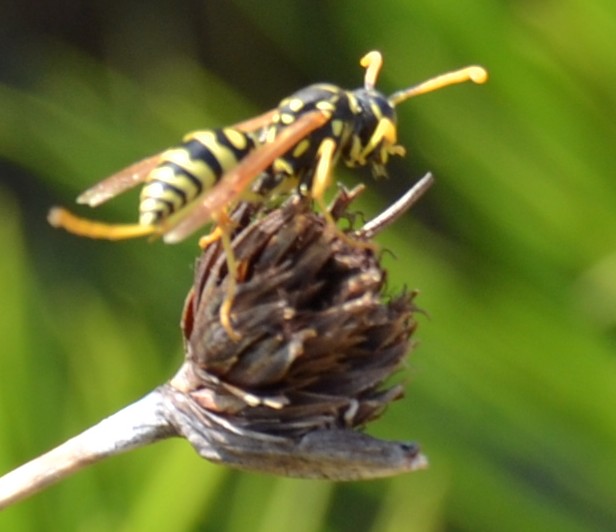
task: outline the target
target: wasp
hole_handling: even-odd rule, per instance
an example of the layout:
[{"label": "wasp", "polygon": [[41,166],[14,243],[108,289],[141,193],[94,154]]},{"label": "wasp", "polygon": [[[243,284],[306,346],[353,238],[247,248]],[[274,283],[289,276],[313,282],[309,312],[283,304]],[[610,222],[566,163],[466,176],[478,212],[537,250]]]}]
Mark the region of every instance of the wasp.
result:
[{"label": "wasp", "polygon": [[[77,202],[94,207],[142,183],[139,222],[135,224],[109,224],[78,217],[61,208],[52,208],[48,218],[52,225],[85,237],[115,240],[151,235],[159,236],[167,243],[179,242],[207,223],[217,224],[214,233],[200,242],[203,246],[219,237],[227,254],[229,271],[233,278],[237,271],[230,247],[228,210],[239,201],[258,198],[265,200],[272,195],[298,190],[323,206],[323,196],[331,180],[332,169],[340,158],[348,167],[369,166],[376,177],[385,175],[385,167],[390,156],[403,156],[406,150],[397,143],[396,106],[410,98],[450,85],[468,81],[484,83],[488,73],[480,66],[471,66],[441,75],[387,96],[374,88],[382,65],[382,55],[372,50],[359,61],[365,69],[364,86],[354,90],[346,90],[332,84],[322,83],[311,85],[282,100],[276,108],[257,117],[225,128],[196,131],[185,136],[181,144],[133,164],[90,188],[77,198]],[[229,314],[231,302],[226,302],[227,330],[231,330]]]}]

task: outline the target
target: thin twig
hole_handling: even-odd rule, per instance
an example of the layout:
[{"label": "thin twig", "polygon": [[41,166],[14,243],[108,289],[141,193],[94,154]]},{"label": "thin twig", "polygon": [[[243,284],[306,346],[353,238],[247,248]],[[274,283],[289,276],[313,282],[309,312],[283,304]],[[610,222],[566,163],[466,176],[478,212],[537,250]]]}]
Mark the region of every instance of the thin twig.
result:
[{"label": "thin twig", "polygon": [[376,217],[368,222],[354,234],[360,238],[370,239],[397,220],[403,214],[422,196],[433,183],[434,179],[432,174],[429,171],[424,177],[392,205]]},{"label": "thin twig", "polygon": [[57,447],[10,472],[0,478],[0,510],[41,490],[48,486],[65,478],[86,466],[101,460],[154,442],[176,434],[162,413],[160,393],[156,390],[136,402],[126,407]]}]

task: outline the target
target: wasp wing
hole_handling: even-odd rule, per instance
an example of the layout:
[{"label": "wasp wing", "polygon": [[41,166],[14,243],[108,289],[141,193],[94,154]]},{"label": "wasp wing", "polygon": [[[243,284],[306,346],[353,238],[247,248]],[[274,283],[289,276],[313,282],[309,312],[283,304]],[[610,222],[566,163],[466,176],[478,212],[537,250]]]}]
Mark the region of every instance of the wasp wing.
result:
[{"label": "wasp wing", "polygon": [[239,130],[243,132],[253,132],[266,126],[272,122],[273,117],[277,111],[276,108],[262,114],[258,116],[236,124],[232,125],[231,128]]},{"label": "wasp wing", "polygon": [[86,204],[91,207],[95,207],[136,186],[144,182],[151,171],[156,167],[160,160],[160,153],[137,162],[129,166],[94,185],[85,191],[77,198],[77,202],[81,204]]},{"label": "wasp wing", "polygon": [[[91,207],[95,207],[100,205],[122,193],[144,182],[149,174],[157,165],[160,161],[160,154],[158,154],[139,161],[129,166],[109,177],[91,187],[85,191],[77,198],[77,202],[81,204],[86,204]],[[265,126],[271,122],[272,118],[276,111],[276,108],[256,117],[239,123],[231,127],[244,132],[250,132],[255,131]]]},{"label": "wasp wing", "polygon": [[239,198],[242,193],[250,183],[273,163],[275,159],[282,156],[313,131],[322,126],[329,120],[329,116],[318,110],[307,113],[280,132],[273,142],[262,145],[248,155],[232,170],[226,173],[218,184],[211,189],[202,193],[200,198],[196,199],[193,207],[181,211],[167,220],[162,228],[163,240],[167,243],[176,243],[186,238],[204,224],[210,221],[219,213]]}]

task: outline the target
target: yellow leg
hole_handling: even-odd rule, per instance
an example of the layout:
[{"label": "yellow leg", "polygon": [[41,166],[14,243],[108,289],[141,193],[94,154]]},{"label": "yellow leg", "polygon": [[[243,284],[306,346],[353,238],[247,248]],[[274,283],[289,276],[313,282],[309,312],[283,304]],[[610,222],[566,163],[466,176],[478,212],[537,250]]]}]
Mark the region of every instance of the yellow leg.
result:
[{"label": "yellow leg", "polygon": [[231,339],[237,342],[241,337],[233,327],[231,316],[231,312],[232,306],[237,289],[237,263],[233,251],[230,237],[228,232],[223,231],[220,237],[226,257],[228,270],[227,292],[224,300],[220,308],[220,319],[221,323]]},{"label": "yellow leg", "polygon": [[335,231],[339,238],[352,245],[374,250],[375,245],[367,241],[354,239],[339,228],[335,220],[327,207],[324,198],[325,191],[329,186],[331,182],[331,169],[336,148],[336,144],[334,140],[330,138],[326,138],[321,144],[317,154],[318,160],[313,179],[311,194],[315,201],[319,206],[327,222]]},{"label": "yellow leg", "polygon": [[331,178],[331,169],[336,146],[335,140],[327,137],[321,144],[317,154],[318,160],[313,179],[311,190],[311,194],[313,198],[318,204],[321,209],[323,214],[329,223],[337,228],[336,222],[331,215],[328,209],[324,199],[325,190],[330,186]]},{"label": "yellow leg", "polygon": [[62,228],[69,232],[77,235],[95,239],[118,240],[134,238],[150,235],[158,234],[160,232],[158,226],[137,224],[108,224],[99,222],[76,216],[64,209],[55,207],[51,209],[48,215],[48,221],[53,227]]},{"label": "yellow leg", "polygon": [[215,217],[216,227],[210,234],[202,237],[199,241],[199,246],[203,249],[217,241],[220,240],[226,257],[228,271],[227,282],[227,292],[220,308],[220,320],[223,327],[229,336],[235,341],[239,341],[240,337],[239,333],[233,328],[231,316],[231,311],[234,299],[237,289],[238,265],[234,255],[230,236],[233,223],[224,211]]},{"label": "yellow leg", "polygon": [[216,226],[214,230],[213,230],[207,235],[200,237],[198,244],[201,249],[204,250],[209,246],[214,243],[220,240],[222,236],[223,231],[220,226]]}]

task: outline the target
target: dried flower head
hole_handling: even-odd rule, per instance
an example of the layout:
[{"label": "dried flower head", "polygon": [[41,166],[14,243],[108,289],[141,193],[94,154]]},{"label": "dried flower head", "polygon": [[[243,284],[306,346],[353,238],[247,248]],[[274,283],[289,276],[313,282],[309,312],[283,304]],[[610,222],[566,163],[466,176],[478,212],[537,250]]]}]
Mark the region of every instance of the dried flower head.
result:
[{"label": "dried flower head", "polygon": [[233,213],[238,228],[232,240],[233,253],[240,267],[232,314],[239,340],[230,338],[220,319],[229,286],[228,262],[219,242],[208,246],[200,259],[182,318],[186,358],[175,378],[60,445],[0,477],[0,510],[97,461],[173,436],[186,437],[202,457],[235,467],[296,477],[353,480],[390,476],[428,466],[416,443],[377,440],[357,430],[380,415],[388,404],[402,395],[401,386],[386,387],[384,381],[401,366],[415,328],[413,292],[387,298],[383,294],[386,276],[370,239],[410,207],[433,182],[430,173],[386,211],[356,231],[341,232],[330,222],[342,216],[360,189],[340,193],[326,217],[313,213],[304,199],[296,197],[266,215],[257,214],[245,203]]},{"label": "dried flower head", "polygon": [[[175,424],[178,432],[187,437],[204,457],[240,467],[303,477],[323,477],[346,480],[384,476],[425,466],[426,461],[415,444],[379,441],[356,430],[379,416],[390,402],[403,396],[401,385],[386,387],[383,382],[400,368],[411,346],[411,335],[415,329],[413,292],[390,297],[384,295],[386,276],[370,239],[376,228],[343,234],[321,215],[314,213],[303,199],[296,197],[267,215],[252,221],[244,212],[235,213],[239,228],[232,243],[240,274],[232,309],[234,327],[241,339],[231,339],[220,322],[220,308],[228,289],[226,257],[219,242],[206,248],[197,265],[194,285],[187,299],[182,325],[185,339],[186,361],[168,388],[172,403],[177,407]],[[358,192],[341,194],[330,211],[333,217],[339,217]]]}]

